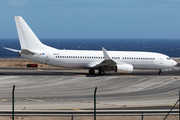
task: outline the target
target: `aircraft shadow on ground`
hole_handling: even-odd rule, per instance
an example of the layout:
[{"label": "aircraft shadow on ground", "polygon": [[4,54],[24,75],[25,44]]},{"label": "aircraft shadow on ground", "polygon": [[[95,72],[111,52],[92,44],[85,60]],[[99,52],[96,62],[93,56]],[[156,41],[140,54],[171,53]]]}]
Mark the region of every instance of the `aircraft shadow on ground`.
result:
[{"label": "aircraft shadow on ground", "polygon": [[46,75],[52,75],[69,76],[79,76],[92,77],[109,76],[132,76],[130,75],[137,76],[179,76],[180,74],[180,70],[165,71],[164,70],[163,75],[158,75],[158,71],[154,70],[155,71],[135,71],[131,73],[108,73],[108,72],[104,75],[94,74],[96,75],[89,75],[88,73],[72,72],[64,72],[61,70],[60,72],[56,71],[56,72],[50,70],[36,71],[32,70],[34,71],[26,70],[27,69],[19,70],[18,71],[9,69],[4,71],[1,68],[0,75],[43,75],[41,76]]}]

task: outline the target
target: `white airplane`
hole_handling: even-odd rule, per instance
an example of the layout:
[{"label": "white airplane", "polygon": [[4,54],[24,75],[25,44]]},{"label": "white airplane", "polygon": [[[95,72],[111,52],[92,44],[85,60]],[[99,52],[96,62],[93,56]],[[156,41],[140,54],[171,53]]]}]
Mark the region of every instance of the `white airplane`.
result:
[{"label": "white airplane", "polygon": [[150,69],[159,70],[159,74],[162,74],[162,69],[167,69],[176,65],[177,65],[177,63],[169,57],[166,55],[158,53],[148,52],[140,52],[118,51],[106,51],[106,49],[102,48],[102,51],[79,50],[58,50],[58,49],[47,46],[40,42],[40,41],[27,24],[21,16],[15,16],[15,21],[18,33],[20,43],[21,47],[21,50],[17,50],[5,47],[3,48],[9,50],[16,52],[18,52],[20,56],[40,63],[47,64],[53,66],[61,67],[74,68],[78,68],[89,69],[89,74],[95,74],[95,70],[96,70],[100,71],[97,73],[101,74],[105,74],[105,71],[125,72],[129,73],[133,71],[133,69]]}]

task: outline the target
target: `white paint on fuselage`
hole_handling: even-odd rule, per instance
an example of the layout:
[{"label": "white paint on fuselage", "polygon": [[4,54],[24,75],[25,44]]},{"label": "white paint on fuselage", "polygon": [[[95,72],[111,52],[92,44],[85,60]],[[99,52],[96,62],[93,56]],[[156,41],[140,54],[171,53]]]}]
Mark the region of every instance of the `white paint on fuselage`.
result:
[{"label": "white paint on fuselage", "polygon": [[[170,57],[159,53],[145,52],[139,52],[117,51],[107,51],[103,48],[102,47],[102,51],[95,51],[73,50],[59,50],[43,44],[37,37],[34,33],[21,16],[15,16],[15,21],[17,29],[21,47],[21,51],[12,49],[10,48],[4,48],[12,51],[17,52],[23,57],[37,62],[60,67],[60,66],[72,68],[85,68],[90,69],[89,72],[90,74],[94,74],[94,70],[92,69],[97,69],[99,70],[99,74],[104,74],[104,70],[112,70],[118,72],[132,72],[134,68],[135,69],[165,69],[175,66],[177,63],[170,59],[166,59]],[[159,74],[161,74],[161,70],[160,70]]]},{"label": "white paint on fuselage", "polygon": [[[39,50],[35,50],[33,52],[37,54],[33,55],[29,55],[21,54],[21,56],[29,59],[35,61],[46,64],[54,66],[62,67],[77,68],[91,68],[90,64],[96,63],[100,63],[104,60],[103,58],[104,56],[102,51],[94,51],[74,50],[56,50],[50,51],[42,50],[44,51]],[[136,69],[166,69],[176,65],[177,64],[174,60],[170,59],[166,59],[169,58],[168,56],[163,54],[150,52],[141,52],[121,51],[107,51],[108,55],[118,64],[119,63],[125,63],[133,65],[133,68]],[[66,58],[59,58],[56,56],[66,56]],[[112,58],[114,57],[119,58],[121,59],[113,59]],[[94,57],[101,57],[100,59],[98,58],[91,58]],[[71,58],[71,56],[76,57],[78,58]],[[43,53],[45,54],[43,55],[39,55]],[[85,58],[79,58],[81,57],[87,57]],[[69,57],[70,55],[70,59]]]}]

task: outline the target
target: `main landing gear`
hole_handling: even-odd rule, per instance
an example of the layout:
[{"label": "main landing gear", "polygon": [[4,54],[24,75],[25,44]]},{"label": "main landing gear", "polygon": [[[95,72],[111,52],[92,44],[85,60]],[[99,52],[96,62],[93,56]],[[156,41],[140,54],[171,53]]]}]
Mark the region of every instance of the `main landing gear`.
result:
[{"label": "main landing gear", "polygon": [[163,74],[161,70],[161,68],[158,73],[160,75],[162,75]]},{"label": "main landing gear", "polygon": [[105,71],[101,69],[100,68],[98,74],[100,75],[104,75],[105,73]]},{"label": "main landing gear", "polygon": [[95,70],[94,69],[90,69],[89,72],[90,75],[94,75],[95,74]]},{"label": "main landing gear", "polygon": [[[101,69],[100,68],[98,74],[100,75],[104,75],[105,73],[105,71]],[[95,70],[94,69],[90,69],[89,72],[90,75],[94,75],[95,74]]]},{"label": "main landing gear", "polygon": [[90,75],[94,75],[95,74],[95,70],[94,69],[90,69],[89,72]]}]

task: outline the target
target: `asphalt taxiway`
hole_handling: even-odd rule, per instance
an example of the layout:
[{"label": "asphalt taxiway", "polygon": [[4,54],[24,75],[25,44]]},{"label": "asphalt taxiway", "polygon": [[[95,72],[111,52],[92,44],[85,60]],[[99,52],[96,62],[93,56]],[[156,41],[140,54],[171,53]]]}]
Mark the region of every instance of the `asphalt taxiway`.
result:
[{"label": "asphalt taxiway", "polygon": [[59,69],[42,69],[20,68],[0,68],[0,110],[10,110],[11,106],[12,86],[16,84],[15,93],[15,110],[22,110],[24,109],[29,110],[71,110],[80,111],[93,109],[93,100],[94,88],[97,87],[97,108],[103,110],[107,109],[122,110],[131,108],[132,109],[140,109],[144,108],[149,109],[149,108],[158,109],[170,109],[179,98],[180,74],[180,65],[177,66],[172,68],[168,71],[163,71],[163,75],[157,75],[158,71],[146,71],[136,70],[132,73],[128,74],[113,73],[111,72],[106,74],[102,76],[96,75],[88,75],[87,70],[81,70]]},{"label": "asphalt taxiway", "polygon": [[[1,66],[0,71],[0,75],[71,75],[69,76],[80,75],[90,77],[100,76],[97,74],[98,72],[97,70],[95,75],[90,75],[88,74],[88,70],[80,69],[60,69],[55,67],[49,68],[2,68]],[[164,75],[159,75],[158,72],[158,70],[136,70],[136,69],[131,73],[124,73],[106,72],[107,73],[103,76],[117,76],[130,75],[147,76],[176,76],[180,76],[180,63],[178,63],[178,65],[169,69],[165,70],[162,70],[163,74]]]}]

